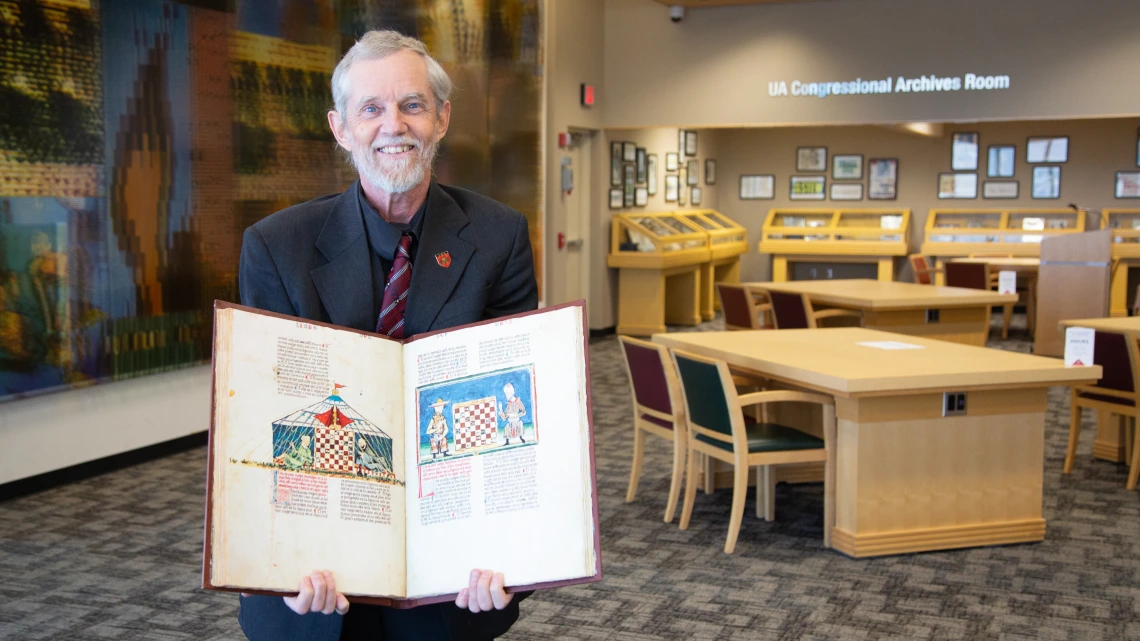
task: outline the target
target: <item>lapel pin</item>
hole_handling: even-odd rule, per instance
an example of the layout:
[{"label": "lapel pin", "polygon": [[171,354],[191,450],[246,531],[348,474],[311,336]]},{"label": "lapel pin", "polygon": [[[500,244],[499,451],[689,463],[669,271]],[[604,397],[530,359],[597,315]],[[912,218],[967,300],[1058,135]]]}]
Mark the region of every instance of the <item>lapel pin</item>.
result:
[{"label": "lapel pin", "polygon": [[449,252],[447,251],[435,255],[436,262],[443,268],[448,268],[451,263],[451,257]]}]

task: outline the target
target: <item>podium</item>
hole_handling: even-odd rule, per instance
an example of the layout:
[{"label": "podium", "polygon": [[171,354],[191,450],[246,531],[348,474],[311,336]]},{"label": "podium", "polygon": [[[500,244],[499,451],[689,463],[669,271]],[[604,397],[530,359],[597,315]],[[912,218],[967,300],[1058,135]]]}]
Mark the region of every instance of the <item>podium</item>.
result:
[{"label": "podium", "polygon": [[1062,320],[1107,317],[1109,309],[1111,237],[1110,229],[1046,238],[1041,242],[1040,265],[1038,279],[1037,322],[1033,352],[1038,355],[1061,357],[1064,352],[1064,333],[1059,325]]}]

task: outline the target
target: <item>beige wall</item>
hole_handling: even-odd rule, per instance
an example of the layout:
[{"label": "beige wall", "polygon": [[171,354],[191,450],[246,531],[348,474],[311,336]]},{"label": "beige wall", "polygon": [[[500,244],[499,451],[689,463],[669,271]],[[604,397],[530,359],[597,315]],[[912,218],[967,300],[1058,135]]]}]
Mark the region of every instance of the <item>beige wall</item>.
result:
[{"label": "beige wall", "polygon": [[[888,123],[915,120],[1002,120],[1134,115],[1140,114],[1140,83],[1135,82],[1140,43],[1134,28],[1140,21],[1140,3],[1133,0],[851,0],[690,9],[682,23],[671,23],[665,6],[647,0],[607,0],[605,20],[605,118],[608,127],[687,126],[691,127],[784,124]],[[815,97],[768,97],[769,81],[836,81],[922,75],[958,76],[1008,74],[1012,82],[1008,90]]]},{"label": "beige wall", "polygon": [[[1140,118],[1062,121],[1024,121],[1001,123],[946,124],[942,137],[931,138],[880,126],[840,127],[798,127],[716,130],[720,177],[720,211],[747,227],[751,250],[742,260],[742,277],[747,280],[769,279],[771,259],[756,249],[766,211],[774,207],[807,207],[852,208],[899,207],[912,209],[910,242],[912,253],[920,250],[926,214],[930,208],[1029,207],[1062,208],[1071,202],[1089,208],[1129,207],[1131,202],[1113,198],[1115,171],[1136,170],[1137,136]],[[827,146],[830,159],[833,154],[864,154],[864,192],[869,158],[884,157],[899,158],[898,200],[892,201],[789,201],[789,179],[795,172],[795,153],[798,146]],[[979,198],[971,200],[938,200],[937,194],[938,173],[951,171],[951,133],[959,131],[979,132]],[[1042,135],[1069,135],[1069,161],[1061,165],[1061,194],[1058,200],[1040,200],[1031,198],[1032,166],[1025,162],[1026,137]],[[1021,196],[1016,200],[994,200],[980,198],[981,184],[986,179],[986,147],[995,144],[1013,144],[1016,148],[1015,176]],[[737,186],[740,174],[775,174],[776,199],[767,201],[743,201],[738,198]],[[830,192],[830,171],[826,174]]]}]

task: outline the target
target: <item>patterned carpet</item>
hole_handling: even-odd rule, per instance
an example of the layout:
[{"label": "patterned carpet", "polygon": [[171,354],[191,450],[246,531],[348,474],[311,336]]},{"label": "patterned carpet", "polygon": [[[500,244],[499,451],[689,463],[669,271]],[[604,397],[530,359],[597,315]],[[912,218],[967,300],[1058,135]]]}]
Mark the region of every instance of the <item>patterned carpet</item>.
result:
[{"label": "patterned carpet", "polygon": [[[689,531],[660,521],[668,486],[669,444],[651,438],[637,501],[624,503],[631,445],[629,395],[615,337],[591,342],[603,555],[605,582],[538,593],[522,605],[522,618],[505,639],[822,639],[1140,639],[1140,498],[1124,489],[1125,466],[1091,460],[1092,418],[1087,412],[1079,460],[1072,476],[1060,476],[1067,435],[1068,402],[1064,389],[1053,389],[1046,431],[1045,510],[1049,530],[1044,543],[858,560],[821,548],[822,486],[778,486],[777,521],[768,524],[747,513],[734,556],[721,553],[728,522],[730,492],[699,496]],[[205,458],[202,448],[0,505],[0,639],[239,639],[235,596],[199,591]],[[1029,351],[1022,331],[1009,341],[991,341],[992,347]]]}]

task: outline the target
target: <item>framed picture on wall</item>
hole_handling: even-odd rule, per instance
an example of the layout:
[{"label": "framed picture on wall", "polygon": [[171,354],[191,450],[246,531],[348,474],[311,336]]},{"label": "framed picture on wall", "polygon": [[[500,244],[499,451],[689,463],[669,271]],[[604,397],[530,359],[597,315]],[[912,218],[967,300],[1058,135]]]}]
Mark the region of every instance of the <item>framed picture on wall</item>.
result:
[{"label": "framed picture on wall", "polygon": [[988,147],[987,170],[987,177],[1013,177],[1015,174],[1015,157],[1016,153],[1015,146],[1011,145],[992,145]]},{"label": "framed picture on wall", "polygon": [[680,158],[683,159],[686,154],[686,131],[683,129],[678,129],[678,153]]},{"label": "framed picture on wall", "polygon": [[869,171],[868,200],[895,200],[897,196],[898,170],[898,159],[892,158],[869,159]]},{"label": "framed picture on wall", "polygon": [[978,166],[979,134],[975,132],[957,132],[952,134],[952,151],[951,168],[955,171],[976,171]]},{"label": "framed picture on wall", "polygon": [[647,188],[643,187],[637,187],[635,190],[635,206],[642,207],[646,206],[648,201],[648,193]]},{"label": "framed picture on wall", "polygon": [[611,143],[611,186],[620,187],[622,183],[623,142],[615,141]]},{"label": "framed picture on wall", "polygon": [[823,176],[792,176],[790,179],[790,188],[789,199],[794,200],[824,200],[826,197],[826,178]]},{"label": "framed picture on wall", "polygon": [[796,171],[826,171],[827,167],[827,147],[798,147],[796,154]]},{"label": "framed picture on wall", "polygon": [[863,183],[832,183],[830,195],[831,200],[842,201],[857,201],[863,199]]},{"label": "framed picture on wall", "polygon": [[742,200],[763,200],[774,199],[774,175],[740,175],[740,181],[739,198]]},{"label": "framed picture on wall", "polygon": [[1128,198],[1140,198],[1140,172],[1116,172],[1115,189],[1115,198],[1121,199]]},{"label": "framed picture on wall", "polygon": [[658,190],[658,179],[657,154],[647,154],[647,184],[648,196],[656,195]]},{"label": "framed picture on wall", "polygon": [[623,161],[626,162],[632,163],[636,161],[636,153],[637,147],[634,142],[623,142]]},{"label": "framed picture on wall", "polygon": [[702,203],[702,188],[695,186],[691,188],[690,199],[692,206],[700,206]]},{"label": "framed picture on wall", "polygon": [[983,198],[990,199],[1015,199],[1019,197],[1019,181],[1014,180],[1006,181],[998,181],[984,181],[982,189]]},{"label": "framed picture on wall", "polygon": [[836,180],[861,180],[863,177],[863,156],[850,154],[844,155],[837,155],[833,156],[832,169],[832,178]]},{"label": "framed picture on wall", "polygon": [[698,152],[698,132],[693,130],[685,130],[685,154],[688,156],[696,156]]},{"label": "framed picture on wall", "polygon": [[1067,162],[1069,137],[1065,136],[1056,136],[1054,137],[1030,137],[1027,141],[1027,163],[1062,163]]},{"label": "framed picture on wall", "polygon": [[1060,188],[1061,168],[1056,166],[1039,166],[1033,168],[1032,194],[1032,198],[1037,199],[1056,199],[1060,197]]},{"label": "framed picture on wall", "polygon": [[635,184],[636,170],[633,163],[625,163],[623,169],[623,207],[631,207],[634,205],[635,193]]},{"label": "framed picture on wall", "polygon": [[705,162],[705,185],[716,185],[716,172],[717,164],[715,159],[707,159]]},{"label": "framed picture on wall", "polygon": [[1137,137],[1137,154],[1136,163],[1137,167],[1140,167],[1140,128],[1138,128]]},{"label": "framed picture on wall", "polygon": [[679,176],[670,174],[665,176],[665,187],[664,200],[667,202],[677,202],[678,198],[679,184]]},{"label": "framed picture on wall", "polygon": [[686,206],[687,194],[686,171],[685,167],[682,167],[679,172],[679,184],[677,202],[679,206]]},{"label": "framed picture on wall", "polygon": [[668,172],[677,171],[679,162],[678,153],[670,152],[666,152],[666,161],[665,170]]},{"label": "framed picture on wall", "polygon": [[942,199],[972,199],[977,197],[977,174],[969,172],[956,173],[952,172],[946,172],[938,174],[938,189],[937,198]]},{"label": "framed picture on wall", "polygon": [[687,161],[686,169],[687,177],[687,184],[691,186],[699,185],[699,163],[697,159]]},{"label": "framed picture on wall", "polygon": [[635,161],[636,173],[636,184],[645,184],[647,181],[647,156],[645,148],[637,148],[636,151]]},{"label": "framed picture on wall", "polygon": [[620,209],[623,205],[623,190],[620,188],[611,188],[609,191],[609,209]]}]

